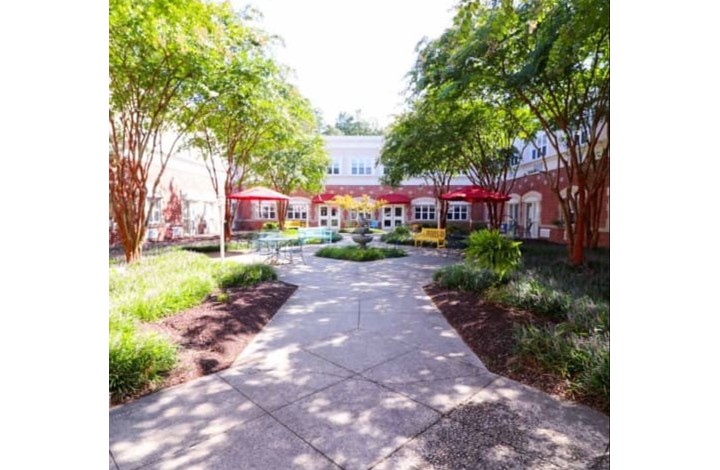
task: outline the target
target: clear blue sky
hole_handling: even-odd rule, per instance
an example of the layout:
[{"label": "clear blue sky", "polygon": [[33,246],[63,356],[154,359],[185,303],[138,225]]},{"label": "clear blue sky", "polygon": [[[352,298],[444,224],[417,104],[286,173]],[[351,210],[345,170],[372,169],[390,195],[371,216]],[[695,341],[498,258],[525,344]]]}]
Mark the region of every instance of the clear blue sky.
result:
[{"label": "clear blue sky", "polygon": [[366,0],[362,1],[332,0],[299,1],[295,0],[232,0],[236,9],[249,3],[262,12],[265,17],[259,25],[267,32],[281,36],[286,46],[275,51],[279,61],[296,70],[292,80],[312,103],[313,107],[321,109],[326,123],[333,123],[340,111],[353,112],[360,108],[367,119],[375,119],[382,126],[392,121],[392,114],[402,111],[402,95],[407,83],[404,77],[411,68],[416,57],[415,46],[425,36],[432,38],[438,37],[451,23],[456,0]]}]

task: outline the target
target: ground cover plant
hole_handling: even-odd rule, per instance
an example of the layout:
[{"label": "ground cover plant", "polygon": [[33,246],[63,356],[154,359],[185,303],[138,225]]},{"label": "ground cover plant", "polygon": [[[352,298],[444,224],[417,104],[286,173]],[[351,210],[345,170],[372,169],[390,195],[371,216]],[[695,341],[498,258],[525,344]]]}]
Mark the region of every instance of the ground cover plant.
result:
[{"label": "ground cover plant", "polygon": [[427,287],[428,292],[448,319],[491,370],[556,394],[585,403],[607,413],[609,409],[609,344],[610,340],[609,277],[609,250],[592,250],[587,253],[587,263],[578,269],[567,262],[565,247],[547,243],[527,241],[522,246],[522,261],[515,273],[502,280],[491,271],[468,263],[444,267],[435,273],[433,285]]},{"label": "ground cover plant", "polygon": [[109,335],[109,390],[112,402],[136,394],[161,380],[164,374],[172,369],[177,359],[177,346],[165,336],[145,327],[148,323],[188,310],[201,304],[212,295],[221,296],[225,289],[256,286],[260,283],[277,279],[277,275],[272,267],[262,264],[244,265],[229,261],[218,263],[201,254],[175,249],[153,256],[148,256],[127,266],[111,266],[109,281],[110,300]]},{"label": "ground cover plant", "polygon": [[408,227],[402,226],[398,226],[392,231],[385,234],[381,235],[380,240],[388,244],[399,245],[413,245],[414,241],[412,233]]},{"label": "ground cover plant", "polygon": [[342,247],[326,247],[322,248],[316,252],[316,256],[328,258],[362,262],[407,256],[407,253],[401,249],[393,248],[368,247],[364,250],[357,246],[344,246]]}]

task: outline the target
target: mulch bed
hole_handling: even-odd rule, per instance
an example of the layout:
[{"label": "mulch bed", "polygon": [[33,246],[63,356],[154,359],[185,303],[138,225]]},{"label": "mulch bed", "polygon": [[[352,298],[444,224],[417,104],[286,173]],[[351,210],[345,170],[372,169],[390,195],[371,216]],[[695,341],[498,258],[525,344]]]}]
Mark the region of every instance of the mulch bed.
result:
[{"label": "mulch bed", "polygon": [[278,281],[262,283],[252,287],[226,289],[229,298],[224,302],[211,298],[198,306],[156,322],[142,325],[147,330],[163,334],[179,345],[178,360],[175,367],[162,382],[125,401],[129,401],[160,389],[180,384],[196,378],[228,368],[245,348],[270,320],[280,308],[295,291],[297,286]]},{"label": "mulch bed", "polygon": [[522,361],[514,355],[513,350],[515,343],[513,336],[514,325],[540,324],[547,323],[530,312],[508,308],[484,301],[479,294],[446,289],[434,283],[424,287],[425,291],[445,317],[467,344],[491,372],[504,376],[559,397],[587,405],[607,415],[609,412],[589,398],[579,398],[571,394],[564,379],[558,376],[547,373],[536,364],[528,360]]}]

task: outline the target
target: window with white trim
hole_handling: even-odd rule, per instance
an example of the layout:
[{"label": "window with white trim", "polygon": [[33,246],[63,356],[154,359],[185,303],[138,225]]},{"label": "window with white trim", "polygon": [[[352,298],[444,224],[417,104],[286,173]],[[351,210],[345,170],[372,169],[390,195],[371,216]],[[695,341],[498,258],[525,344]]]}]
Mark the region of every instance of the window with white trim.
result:
[{"label": "window with white trim", "polygon": [[308,212],[308,204],[289,204],[288,206],[286,219],[291,220],[306,220]]},{"label": "window with white trim", "polygon": [[436,220],[436,208],[434,204],[422,204],[413,206],[414,214],[414,220]]},{"label": "window with white trim", "polygon": [[364,212],[353,209],[349,211],[349,219],[360,222],[359,221],[360,216],[362,215],[367,222],[373,218],[372,213],[373,212]]},{"label": "window with white trim", "polygon": [[[162,197],[155,197],[153,206],[148,219],[148,224],[159,224],[163,222],[162,217]],[[154,199],[148,198],[149,202]]]},{"label": "window with white trim", "polygon": [[336,159],[333,159],[331,163],[328,166],[327,170],[327,174],[335,175],[339,175],[340,173],[340,161]]},{"label": "window with white trim", "polygon": [[447,220],[451,221],[453,220],[457,221],[462,220],[468,220],[468,205],[451,204],[448,208],[447,216]]},{"label": "window with white trim", "polygon": [[543,133],[537,140],[536,138],[535,144],[537,148],[533,148],[531,152],[531,160],[535,160],[542,157],[545,157],[547,153],[547,137]]},{"label": "window with white trim", "polygon": [[264,219],[269,219],[274,220],[277,218],[276,211],[276,202],[261,202],[259,209],[259,218]]},{"label": "window with white trim", "polygon": [[372,159],[367,158],[363,159],[352,159],[351,174],[354,175],[372,175]]}]

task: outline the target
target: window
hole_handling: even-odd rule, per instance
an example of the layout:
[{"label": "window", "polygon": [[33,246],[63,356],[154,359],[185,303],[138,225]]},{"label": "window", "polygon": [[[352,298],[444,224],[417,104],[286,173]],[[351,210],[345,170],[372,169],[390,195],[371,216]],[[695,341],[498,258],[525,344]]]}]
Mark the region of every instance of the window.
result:
[{"label": "window", "polygon": [[305,204],[289,204],[287,211],[287,220],[306,220],[307,218],[308,206]]},{"label": "window", "polygon": [[463,205],[455,204],[449,206],[447,216],[447,220],[468,220],[468,205]]},{"label": "window", "polygon": [[360,214],[361,215],[362,215],[366,221],[370,221],[373,217],[371,212],[359,212],[356,210],[350,210],[349,215],[350,219],[352,220],[359,221]]},{"label": "window", "polygon": [[576,146],[578,146],[582,144],[586,144],[588,141],[588,134],[584,129],[580,132],[575,134],[574,138]]},{"label": "window", "polygon": [[547,138],[544,134],[538,139],[536,140],[535,144],[537,148],[532,148],[531,159],[534,160],[546,156],[547,152]]},{"label": "window", "polygon": [[429,205],[425,204],[421,205],[414,205],[414,220],[436,220],[436,214],[435,216],[436,210],[435,205]]},{"label": "window", "polygon": [[265,219],[272,219],[272,220],[276,219],[276,202],[260,202],[260,217],[258,218]]},{"label": "window", "polygon": [[[161,197],[154,198],[154,203],[148,220],[148,224],[159,224],[163,222],[162,217],[162,198]],[[148,203],[152,201],[148,198]]]},{"label": "window", "polygon": [[354,175],[372,175],[372,159],[352,159],[351,174]]},{"label": "window", "polygon": [[335,175],[339,175],[340,173],[340,164],[339,160],[333,160],[330,164],[327,169],[327,174]]}]

